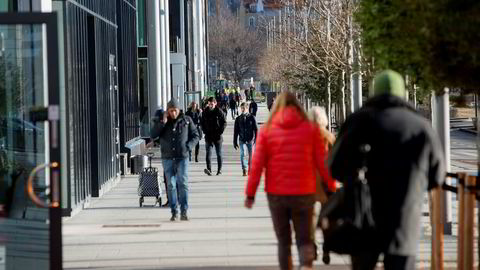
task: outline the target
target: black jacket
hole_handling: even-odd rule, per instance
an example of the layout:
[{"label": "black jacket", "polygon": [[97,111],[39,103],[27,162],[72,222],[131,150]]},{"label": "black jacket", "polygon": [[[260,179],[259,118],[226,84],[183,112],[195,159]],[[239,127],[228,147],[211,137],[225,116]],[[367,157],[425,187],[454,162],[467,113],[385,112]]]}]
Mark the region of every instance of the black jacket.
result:
[{"label": "black jacket", "polygon": [[251,102],[249,106],[249,113],[253,115],[254,116],[256,116],[257,110],[258,109],[257,104],[256,102]]},{"label": "black jacket", "polygon": [[189,151],[195,147],[199,139],[199,134],[197,128],[190,117],[182,114],[180,114],[175,121],[174,119],[168,118],[167,123],[163,123],[163,121],[159,120],[154,121],[154,124],[150,132],[150,137],[154,139],[159,139],[160,141],[162,159],[185,158],[189,156]]},{"label": "black jacket", "polygon": [[205,135],[205,138],[207,141],[214,142],[218,141],[222,139],[222,135],[226,127],[226,118],[224,113],[219,109],[221,108],[216,107],[212,111],[208,106],[202,114],[201,123],[202,129]]},{"label": "black jacket", "polygon": [[238,140],[241,142],[250,142],[255,138],[256,141],[257,135],[257,130],[258,130],[256,121],[254,116],[250,114],[246,113],[242,114],[235,119],[234,132],[234,146],[238,146]]},{"label": "black jacket", "polygon": [[199,133],[199,140],[201,140],[203,135],[201,127],[201,114],[197,109],[197,112],[194,112],[190,109],[189,108],[185,114],[191,118],[192,118],[193,122],[197,128],[197,129]]},{"label": "black jacket", "polygon": [[332,176],[344,183],[348,183],[356,174],[362,160],[359,145],[367,143],[371,145],[371,151],[367,154],[366,163],[368,169],[366,177],[370,187],[372,202],[372,209],[378,237],[371,240],[383,252],[395,255],[416,255],[416,249],[420,236],[420,220],[426,191],[441,185],[445,178],[445,165],[442,147],[436,133],[432,129],[430,123],[416,112],[408,103],[397,97],[389,95],[382,95],[370,99],[363,108],[348,117],[341,129],[328,161]]}]

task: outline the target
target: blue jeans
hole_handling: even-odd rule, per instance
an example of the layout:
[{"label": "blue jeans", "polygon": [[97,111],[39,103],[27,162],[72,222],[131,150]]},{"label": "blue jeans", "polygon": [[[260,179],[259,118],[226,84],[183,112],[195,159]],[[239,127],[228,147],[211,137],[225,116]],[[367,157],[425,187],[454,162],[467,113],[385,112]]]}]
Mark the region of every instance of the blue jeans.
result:
[{"label": "blue jeans", "polygon": [[[177,215],[177,199],[179,200],[181,213],[186,213],[188,209],[188,167],[189,163],[188,158],[181,158],[177,159],[162,159],[164,171],[167,179],[169,204],[171,209],[172,214]],[[177,186],[178,188],[178,199],[177,196]]]},{"label": "blue jeans", "polygon": [[[240,141],[240,154],[242,169],[245,170],[250,167],[251,163],[252,155],[252,142],[244,142]],[[246,145],[248,152],[248,167],[247,164],[245,162],[244,144],[245,145]]]}]

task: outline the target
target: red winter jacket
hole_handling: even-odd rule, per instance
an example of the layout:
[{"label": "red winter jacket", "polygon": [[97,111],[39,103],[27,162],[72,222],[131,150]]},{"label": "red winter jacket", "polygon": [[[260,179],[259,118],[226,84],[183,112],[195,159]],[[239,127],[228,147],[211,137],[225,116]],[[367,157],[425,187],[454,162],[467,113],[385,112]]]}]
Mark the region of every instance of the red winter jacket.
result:
[{"label": "red winter jacket", "polygon": [[273,119],[270,127],[263,126],[258,135],[255,149],[252,160],[252,165],[248,179],[246,190],[247,197],[254,197],[258,187],[262,173],[266,168],[265,185],[265,191],[270,194],[281,195],[303,195],[314,194],[316,191],[316,183],[315,168],[319,168],[319,173],[327,184],[329,190],[335,191],[335,180],[332,179],[325,164],[326,154],[326,145],[320,135],[320,130],[312,123],[307,119],[303,119],[300,113],[293,107],[289,107],[277,112]]}]

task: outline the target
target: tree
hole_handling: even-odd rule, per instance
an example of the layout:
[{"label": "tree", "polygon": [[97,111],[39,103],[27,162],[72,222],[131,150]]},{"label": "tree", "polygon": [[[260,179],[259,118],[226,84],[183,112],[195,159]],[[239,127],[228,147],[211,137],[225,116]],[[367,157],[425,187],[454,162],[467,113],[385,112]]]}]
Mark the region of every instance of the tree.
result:
[{"label": "tree", "polygon": [[243,23],[228,10],[221,10],[218,15],[209,19],[209,54],[212,59],[217,61],[220,72],[225,75],[227,79],[233,80],[234,82],[239,83],[257,66],[259,58],[262,52],[262,40],[257,31],[250,31],[245,27]]},{"label": "tree", "polygon": [[414,1],[391,0],[387,1],[362,0],[356,18],[362,29],[362,37],[365,54],[374,59],[375,70],[391,68],[411,77],[422,85],[424,89],[435,89],[439,90],[445,87],[477,88],[480,82],[480,73],[480,48],[477,44],[480,37],[480,2],[473,0],[436,0]]}]

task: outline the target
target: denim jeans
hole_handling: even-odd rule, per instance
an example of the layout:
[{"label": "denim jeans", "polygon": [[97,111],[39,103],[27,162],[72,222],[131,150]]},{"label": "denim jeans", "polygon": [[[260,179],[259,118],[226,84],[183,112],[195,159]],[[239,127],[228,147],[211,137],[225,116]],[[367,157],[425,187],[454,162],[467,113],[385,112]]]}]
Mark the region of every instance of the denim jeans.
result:
[{"label": "denim jeans", "polygon": [[[245,170],[248,168],[250,168],[252,156],[252,142],[243,142],[241,140],[239,145],[240,147],[240,154],[242,169]],[[248,151],[248,166],[245,162],[245,159],[244,146],[246,146]]]},{"label": "denim jeans", "polygon": [[[186,213],[188,209],[188,167],[189,163],[188,158],[181,158],[177,159],[162,159],[164,171],[167,179],[169,204],[171,209],[172,214],[177,214],[177,200],[179,201],[181,213]],[[178,188],[178,199],[177,196],[177,186]]]},{"label": "denim jeans", "polygon": [[213,142],[207,140],[205,145],[206,147],[206,161],[207,169],[211,171],[211,148],[214,147],[215,147],[217,158],[218,170],[219,172],[222,168],[222,147],[223,139],[219,139],[221,140]]}]

